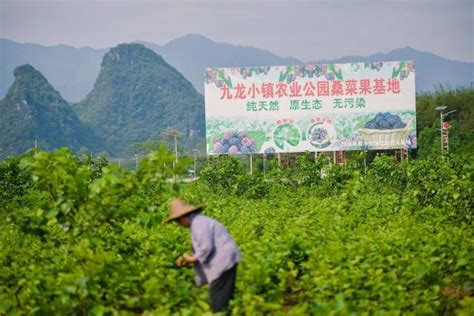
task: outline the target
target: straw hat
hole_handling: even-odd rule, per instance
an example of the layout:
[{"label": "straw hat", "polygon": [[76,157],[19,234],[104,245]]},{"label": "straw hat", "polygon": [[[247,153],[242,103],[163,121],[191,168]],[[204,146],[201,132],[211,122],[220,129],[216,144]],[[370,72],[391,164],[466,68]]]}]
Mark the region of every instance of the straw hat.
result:
[{"label": "straw hat", "polygon": [[202,206],[196,206],[188,204],[187,203],[183,201],[178,199],[175,199],[171,201],[170,208],[170,215],[168,219],[167,218],[167,222],[170,222],[175,220],[185,215],[193,212],[202,210]]}]

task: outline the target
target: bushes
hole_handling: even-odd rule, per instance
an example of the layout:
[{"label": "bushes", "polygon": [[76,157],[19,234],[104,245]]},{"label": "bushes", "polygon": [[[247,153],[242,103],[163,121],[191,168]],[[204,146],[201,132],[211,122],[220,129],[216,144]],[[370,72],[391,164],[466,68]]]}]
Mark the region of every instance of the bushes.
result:
[{"label": "bushes", "polygon": [[219,190],[223,195],[232,194],[236,194],[240,196],[255,198],[259,198],[265,196],[269,190],[263,182],[262,175],[257,173],[254,177],[248,174],[243,164],[237,159],[231,156],[221,159],[213,159],[210,164],[203,168],[200,175],[200,180],[209,186],[212,190]]},{"label": "bushes", "polygon": [[[236,296],[230,307],[233,315],[291,314],[295,315],[367,313],[403,314],[408,313],[444,314],[469,313],[472,306],[472,288],[474,257],[472,219],[472,162],[462,157],[408,161],[401,164],[389,157],[379,156],[366,170],[358,157],[347,166],[329,165],[323,160],[315,161],[308,155],[298,158],[294,168],[280,168],[263,179],[259,172],[250,177],[242,164],[236,158],[215,159],[204,169],[199,182],[182,186],[170,180],[182,166],[173,166],[174,156],[163,149],[153,153],[142,161],[138,172],[128,172],[114,165],[105,164],[95,171],[88,163],[82,163],[65,150],[52,153],[37,152],[23,160],[7,183],[19,183],[24,197],[11,202],[7,211],[0,214],[0,314],[170,314],[197,315],[209,312],[207,291],[193,286],[193,270],[175,270],[174,263],[178,255],[191,249],[189,232],[174,225],[164,225],[170,197],[178,195],[192,203],[206,206],[203,212],[223,222],[239,246],[244,257],[238,271]],[[22,175],[31,182],[23,187]],[[281,181],[277,176],[284,175],[288,181]]]},{"label": "bushes", "polygon": [[12,157],[0,162],[0,204],[5,206],[13,201],[22,197],[31,184],[31,176],[29,172],[25,171],[20,168],[19,164],[21,157]]}]

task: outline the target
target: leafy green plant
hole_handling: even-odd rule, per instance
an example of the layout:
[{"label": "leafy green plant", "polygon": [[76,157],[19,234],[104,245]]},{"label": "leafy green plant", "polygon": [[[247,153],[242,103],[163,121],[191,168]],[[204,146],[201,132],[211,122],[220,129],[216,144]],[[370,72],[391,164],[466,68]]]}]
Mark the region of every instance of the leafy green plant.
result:
[{"label": "leafy green plant", "polygon": [[21,157],[12,157],[0,162],[0,203],[5,207],[15,199],[21,198],[25,194],[27,190],[31,185],[31,174],[27,171],[22,170],[19,165]]},{"label": "leafy green plant", "polygon": [[14,188],[12,195],[22,192],[25,196],[9,204],[16,209],[0,216],[0,314],[160,314],[199,315],[209,313],[207,290],[193,287],[193,270],[177,269],[174,264],[178,255],[191,250],[189,232],[174,225],[164,224],[170,198],[178,195],[191,203],[204,206],[203,212],[223,223],[239,246],[244,258],[238,268],[236,296],[231,304],[230,315],[284,315],[412,314],[452,314],[469,315],[472,309],[474,257],[472,219],[473,175],[470,157],[452,155],[449,160],[442,158],[399,162],[387,156],[377,156],[367,168],[362,162],[364,155],[353,157],[346,166],[331,165],[322,157],[315,161],[310,154],[297,157],[286,166],[272,166],[265,179],[258,171],[251,177],[242,162],[232,157],[213,159],[204,170],[200,180],[190,184],[181,184],[174,179],[187,162],[175,164],[173,154],[162,148],[143,159],[137,172],[129,172],[113,164],[104,165],[96,175],[90,163],[82,163],[66,150],[51,153],[36,152],[13,165],[2,165],[31,177],[32,184],[23,188],[18,173],[2,178]]}]

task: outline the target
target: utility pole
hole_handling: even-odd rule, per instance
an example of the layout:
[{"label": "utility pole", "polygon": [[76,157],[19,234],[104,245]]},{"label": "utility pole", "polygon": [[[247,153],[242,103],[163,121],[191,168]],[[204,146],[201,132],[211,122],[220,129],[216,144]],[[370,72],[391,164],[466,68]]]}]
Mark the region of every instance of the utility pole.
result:
[{"label": "utility pole", "polygon": [[446,106],[439,106],[434,109],[440,112],[440,141],[441,157],[443,154],[443,152],[446,148],[446,152],[449,153],[449,133],[448,128],[449,130],[449,123],[446,127],[444,123],[444,118],[448,116],[448,115],[457,111],[458,110],[453,110],[446,113],[442,112],[448,107]]},{"label": "utility pole", "polygon": [[440,149],[441,157],[443,154],[443,111],[448,107],[446,106],[439,106],[434,109],[440,112]]},{"label": "utility pole", "polygon": [[[181,137],[182,135],[182,133],[175,129],[171,128],[167,128],[164,132],[163,130],[162,136],[170,138],[171,137],[173,137],[174,141],[174,146],[175,156],[174,167],[176,167],[178,162],[178,154],[177,139]],[[176,173],[175,175],[174,173],[174,181],[176,181],[177,177]]]},{"label": "utility pole", "polygon": [[173,138],[174,140],[175,161],[175,164],[177,164],[178,160],[178,156],[177,139],[181,137],[183,135],[177,130],[172,128],[168,128],[161,134],[165,137]]},{"label": "utility pole", "polygon": [[197,175],[197,150],[195,149],[193,149],[194,157],[194,179],[196,179]]},{"label": "utility pole", "polygon": [[175,162],[177,165],[178,159],[177,143],[177,136],[175,135],[173,135],[174,139],[174,144],[175,158]]}]

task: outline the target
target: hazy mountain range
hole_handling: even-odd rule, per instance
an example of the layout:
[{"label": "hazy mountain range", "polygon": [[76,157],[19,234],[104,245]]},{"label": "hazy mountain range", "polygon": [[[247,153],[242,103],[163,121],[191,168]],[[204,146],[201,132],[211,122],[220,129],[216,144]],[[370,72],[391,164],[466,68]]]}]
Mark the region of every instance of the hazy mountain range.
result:
[{"label": "hazy mountain range", "polygon": [[[387,53],[379,53],[368,56],[350,56],[329,60],[317,60],[318,52],[314,52],[314,61],[302,61],[292,57],[284,58],[265,50],[249,46],[240,46],[224,43],[217,43],[203,36],[190,34],[179,38],[162,45],[146,42],[140,42],[163,57],[165,61],[182,73],[193,85],[199,93],[203,94],[203,72],[205,67],[246,66],[265,65],[281,65],[311,63],[332,63],[374,61],[384,61],[408,59],[414,60],[416,71],[416,83],[418,92],[434,91],[437,85],[443,85],[452,88],[472,85],[474,81],[474,63],[463,62],[446,59],[428,52],[419,51],[409,47],[395,49]],[[49,46],[27,43],[18,43],[5,39],[0,39],[0,97],[4,97],[14,79],[13,72],[16,66],[27,63],[39,70],[62,95],[66,100],[76,102],[83,99],[92,90],[94,82],[99,73],[102,59],[108,49],[79,48],[63,45]]]}]

